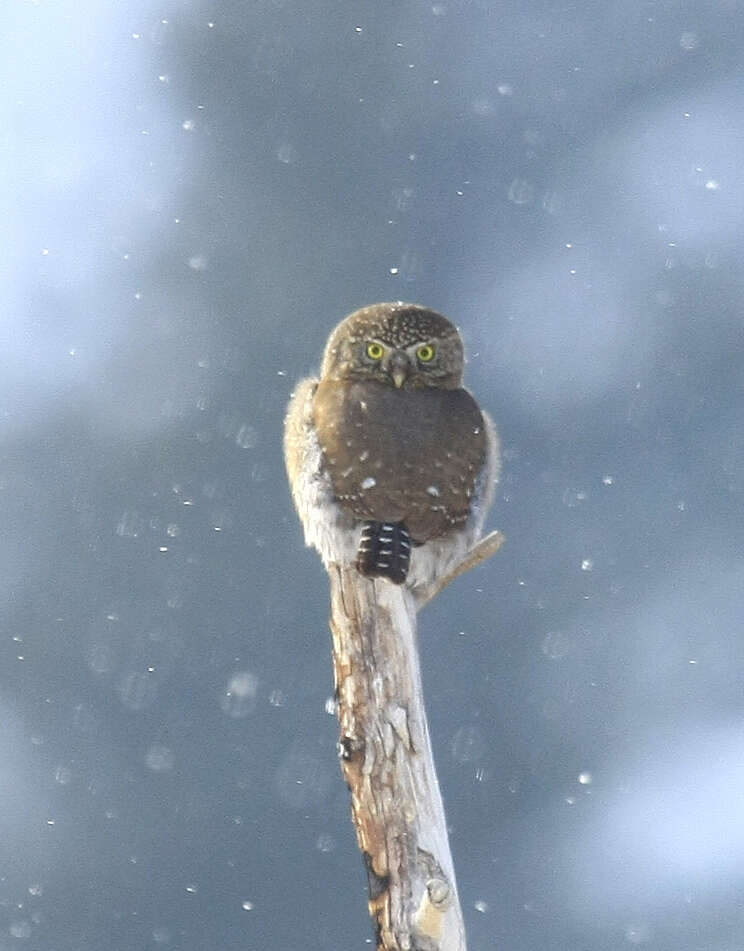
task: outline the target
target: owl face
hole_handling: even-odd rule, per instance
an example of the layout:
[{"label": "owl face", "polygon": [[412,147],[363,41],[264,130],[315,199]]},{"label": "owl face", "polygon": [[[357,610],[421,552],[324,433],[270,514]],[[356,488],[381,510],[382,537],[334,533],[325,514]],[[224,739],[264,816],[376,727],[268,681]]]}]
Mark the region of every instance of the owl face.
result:
[{"label": "owl face", "polygon": [[417,305],[395,302],[378,304],[356,311],[344,319],[333,331],[325,350],[321,373],[322,378],[342,380],[373,380],[396,388],[417,389],[428,387],[455,389],[461,386],[464,359],[462,341],[456,327],[442,315]]}]

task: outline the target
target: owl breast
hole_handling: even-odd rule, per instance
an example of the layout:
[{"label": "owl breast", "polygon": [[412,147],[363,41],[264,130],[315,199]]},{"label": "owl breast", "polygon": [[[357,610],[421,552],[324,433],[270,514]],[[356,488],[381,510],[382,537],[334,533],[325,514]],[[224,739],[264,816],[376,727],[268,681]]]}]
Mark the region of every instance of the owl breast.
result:
[{"label": "owl breast", "polygon": [[414,541],[424,542],[444,534],[466,521],[471,511],[471,500],[486,457],[486,436],[483,418],[473,398],[465,389],[397,389],[375,381],[320,380],[313,403],[313,417],[323,459],[335,495],[340,505],[359,519],[392,522],[405,521]]}]

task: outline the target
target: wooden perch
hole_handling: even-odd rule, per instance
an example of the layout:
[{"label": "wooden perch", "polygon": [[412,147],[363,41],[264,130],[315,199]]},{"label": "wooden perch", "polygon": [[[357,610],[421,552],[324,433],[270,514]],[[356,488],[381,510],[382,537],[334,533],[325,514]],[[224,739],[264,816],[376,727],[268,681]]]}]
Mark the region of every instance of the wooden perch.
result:
[{"label": "wooden perch", "polygon": [[419,610],[427,604],[446,587],[457,578],[489,558],[501,548],[505,540],[505,536],[497,531],[493,531],[478,541],[456,566],[422,591],[415,594],[416,605]]},{"label": "wooden perch", "polygon": [[353,819],[369,877],[369,908],[376,925],[377,951],[466,951],[466,938],[447,833],[445,816],[434,765],[423,699],[416,633],[416,612],[456,577],[495,553],[504,541],[496,531],[479,542],[454,570],[417,598],[408,590],[385,581],[365,579],[353,566],[330,565],[333,658],[340,729],[340,751],[343,773],[351,791]]}]

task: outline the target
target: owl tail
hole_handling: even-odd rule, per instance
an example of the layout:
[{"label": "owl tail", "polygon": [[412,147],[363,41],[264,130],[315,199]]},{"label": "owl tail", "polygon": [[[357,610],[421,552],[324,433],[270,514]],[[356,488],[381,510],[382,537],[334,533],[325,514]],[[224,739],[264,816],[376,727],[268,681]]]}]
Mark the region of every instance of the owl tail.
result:
[{"label": "owl tail", "polygon": [[405,583],[410,561],[411,540],[408,530],[404,522],[391,523],[374,521],[366,521],[363,526],[357,557],[356,565],[359,572],[368,577],[383,577],[398,585]]}]

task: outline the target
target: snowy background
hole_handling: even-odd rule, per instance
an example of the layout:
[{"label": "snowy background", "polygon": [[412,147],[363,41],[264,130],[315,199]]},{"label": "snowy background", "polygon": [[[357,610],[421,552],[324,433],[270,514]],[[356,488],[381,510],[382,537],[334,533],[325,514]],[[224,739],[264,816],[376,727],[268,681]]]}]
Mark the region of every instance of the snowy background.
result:
[{"label": "snowy background", "polygon": [[472,951],[740,951],[744,938],[744,272],[743,20],[740,0],[658,0],[501,4],[485,0],[255,0],[7,1],[2,23],[2,320],[0,324],[0,586],[0,951],[177,951],[336,951],[369,946],[365,883],[336,756],[326,579],[314,553],[305,550],[286,486],[279,442],[283,412],[295,380],[315,368],[327,333],[345,313],[376,300],[411,299],[444,311],[461,326],[469,349],[468,383],[499,423],[506,451],[505,473],[492,521],[509,539],[499,556],[458,582],[421,616],[426,699]]}]

